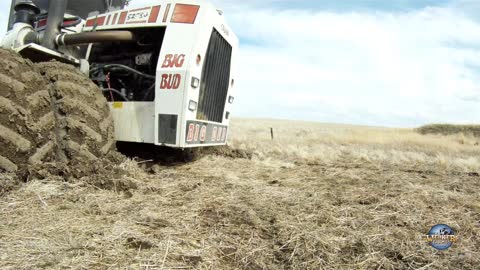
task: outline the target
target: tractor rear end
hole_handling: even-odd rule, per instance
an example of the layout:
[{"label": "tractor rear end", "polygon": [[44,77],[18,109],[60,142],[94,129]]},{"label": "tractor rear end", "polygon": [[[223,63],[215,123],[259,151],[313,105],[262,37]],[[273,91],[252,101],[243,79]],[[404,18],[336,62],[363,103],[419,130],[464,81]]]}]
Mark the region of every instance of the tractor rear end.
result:
[{"label": "tractor rear end", "polygon": [[[0,143],[6,150],[0,154],[0,169],[14,171],[27,163],[34,164],[52,160],[68,161],[74,158],[86,158],[93,161],[114,149],[115,142],[136,143],[182,149],[226,145],[229,128],[229,120],[234,98],[235,65],[238,39],[225,22],[222,12],[209,3],[194,1],[159,1],[157,5],[124,10],[125,1],[114,1],[108,6],[101,1],[82,1],[83,5],[78,5],[78,1],[51,0],[47,1],[18,1],[13,7],[10,30],[3,40],[3,47],[17,52],[28,61],[13,59],[22,63],[28,75],[16,76],[13,70],[0,70],[0,107],[15,104],[8,113],[19,114],[14,109],[21,108],[23,116],[21,124],[11,125],[11,117],[0,118],[0,128],[7,130],[0,137]],[[31,93],[22,101],[18,89],[12,85],[28,85]],[[18,139],[24,137],[31,147],[19,147]],[[34,89],[29,76],[37,80],[38,89]],[[17,56],[8,52],[2,52],[12,59]],[[41,127],[33,125],[40,122],[46,124]],[[41,116],[36,112],[41,103]],[[4,134],[18,134],[15,138]]]},{"label": "tractor rear end", "polygon": [[233,100],[234,75],[233,64],[237,48],[237,39],[226,25],[221,12],[207,4],[200,6],[197,1],[185,2],[170,2],[156,6],[122,11],[115,11],[87,19],[84,31],[97,31],[128,30],[134,34],[136,41],[128,43],[116,42],[97,43],[90,46],[87,55],[90,65],[90,75],[94,82],[104,89],[113,89],[116,91],[106,91],[105,95],[111,107],[115,125],[116,137],[118,141],[145,143],[181,148],[221,145],[226,144],[231,107]]}]

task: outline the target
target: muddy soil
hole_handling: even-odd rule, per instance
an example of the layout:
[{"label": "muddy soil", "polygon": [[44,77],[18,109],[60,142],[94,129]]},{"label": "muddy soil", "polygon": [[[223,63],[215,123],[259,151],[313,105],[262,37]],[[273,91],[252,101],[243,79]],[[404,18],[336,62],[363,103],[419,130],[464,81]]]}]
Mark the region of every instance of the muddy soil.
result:
[{"label": "muddy soil", "polygon": [[[59,175],[72,175],[78,178],[78,172],[85,171],[83,167],[75,168],[76,164],[91,163],[108,159],[110,152],[115,151],[115,144],[113,136],[113,121],[107,103],[98,87],[91,82],[89,78],[70,65],[54,62],[34,64],[11,51],[0,49],[0,172],[16,173],[20,181],[27,181],[39,167],[49,168],[50,174],[54,171],[68,171]],[[3,185],[2,190],[8,190],[11,185]]]},{"label": "muddy soil", "polygon": [[22,58],[15,53],[0,49],[0,163],[0,171],[14,172],[26,166],[41,163],[41,162],[51,160],[54,141],[54,137],[51,132],[54,125],[54,117],[51,110],[50,99],[48,92],[48,84],[43,77],[39,74],[36,66],[29,61]]}]

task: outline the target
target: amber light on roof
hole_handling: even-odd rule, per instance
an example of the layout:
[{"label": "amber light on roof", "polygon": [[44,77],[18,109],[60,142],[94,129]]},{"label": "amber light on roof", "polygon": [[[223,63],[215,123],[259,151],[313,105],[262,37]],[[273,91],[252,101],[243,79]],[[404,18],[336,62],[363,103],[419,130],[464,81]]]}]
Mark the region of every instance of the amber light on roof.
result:
[{"label": "amber light on roof", "polygon": [[194,24],[199,10],[200,6],[195,5],[177,4],[176,3],[174,10],[171,21],[173,23],[179,23]]}]

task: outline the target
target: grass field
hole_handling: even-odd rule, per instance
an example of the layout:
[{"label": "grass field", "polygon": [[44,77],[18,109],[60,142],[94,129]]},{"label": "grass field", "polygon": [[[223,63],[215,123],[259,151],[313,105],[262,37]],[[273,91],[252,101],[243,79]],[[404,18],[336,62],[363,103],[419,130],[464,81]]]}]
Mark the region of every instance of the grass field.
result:
[{"label": "grass field", "polygon": [[[424,135],[409,129],[391,129],[273,120],[236,119],[232,125],[229,151],[209,155],[191,163],[162,165],[131,160],[100,166],[95,164],[91,174],[82,178],[54,176],[40,170],[30,180],[0,197],[0,269],[320,269],[479,269],[480,261],[480,139],[470,134]],[[421,240],[433,224],[444,223],[453,226],[460,240],[448,251],[437,251]],[[15,175],[0,174],[3,183],[14,182]],[[270,127],[274,129],[274,141],[270,137]]]}]

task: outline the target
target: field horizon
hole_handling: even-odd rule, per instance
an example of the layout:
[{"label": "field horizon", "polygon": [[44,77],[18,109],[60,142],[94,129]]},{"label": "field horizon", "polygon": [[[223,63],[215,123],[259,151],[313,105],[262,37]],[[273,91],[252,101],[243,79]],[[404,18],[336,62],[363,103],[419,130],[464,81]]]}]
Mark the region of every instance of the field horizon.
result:
[{"label": "field horizon", "polygon": [[[431,122],[418,125],[406,126],[382,125],[357,124],[353,123],[330,122],[328,121],[319,121],[309,120],[281,118],[257,117],[232,117],[233,121],[244,121],[251,120],[256,121],[285,122],[311,123],[313,124],[337,126],[363,127],[379,128],[398,129],[409,129],[413,130],[422,128],[423,127],[463,127],[478,128],[480,127],[480,123],[466,123],[444,122]],[[461,130],[457,130],[457,134],[461,132]]]}]

